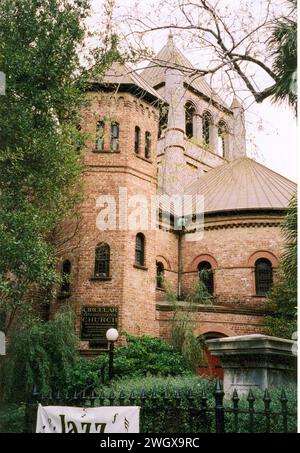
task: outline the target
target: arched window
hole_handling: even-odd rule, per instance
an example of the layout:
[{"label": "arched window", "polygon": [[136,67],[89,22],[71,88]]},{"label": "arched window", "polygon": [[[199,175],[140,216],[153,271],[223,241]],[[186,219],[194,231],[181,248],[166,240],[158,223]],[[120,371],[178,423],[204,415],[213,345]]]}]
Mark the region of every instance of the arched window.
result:
[{"label": "arched window", "polygon": [[145,238],[143,234],[142,233],[138,233],[136,236],[135,251],[135,264],[139,265],[140,266],[144,266],[145,264]]},{"label": "arched window", "polygon": [[96,132],[96,144],[95,146],[97,151],[103,151],[104,149],[104,135],[105,125],[104,121],[100,121],[97,123]]},{"label": "arched window", "polygon": [[95,277],[97,277],[104,278],[109,277],[110,259],[110,249],[109,245],[104,243],[97,246],[95,250],[95,266],[94,273]]},{"label": "arched window", "polygon": [[140,151],[140,129],[137,125],[135,128],[134,139],[134,150],[137,155]]},{"label": "arched window", "polygon": [[156,287],[162,289],[164,288],[164,266],[162,262],[156,262]]},{"label": "arched window", "polygon": [[111,125],[111,149],[114,153],[115,152],[119,150],[119,125],[117,122],[113,122]]},{"label": "arched window", "polygon": [[211,140],[210,133],[212,122],[212,117],[210,113],[206,111],[205,111],[202,116],[202,131],[203,143],[209,145]]},{"label": "arched window", "polygon": [[214,291],[214,278],[211,264],[207,261],[201,261],[198,266],[199,278],[204,284],[209,294],[213,295]]},{"label": "arched window", "polygon": [[145,134],[145,158],[149,159],[151,155],[151,134],[148,130]]},{"label": "arched window", "polygon": [[69,260],[65,260],[63,263],[62,268],[62,276],[61,291],[61,296],[68,297],[70,294],[70,287],[71,267],[71,263]]},{"label": "arched window", "polygon": [[271,291],[273,280],[273,272],[272,263],[268,259],[264,258],[259,258],[255,263],[255,279],[256,291],[256,295],[261,296],[265,296]]},{"label": "arched window", "polygon": [[191,102],[187,102],[185,106],[185,132],[188,139],[192,138],[194,135],[194,123],[195,107]]},{"label": "arched window", "polygon": [[226,123],[224,121],[220,121],[218,124],[218,144],[217,149],[218,155],[220,155],[222,157],[226,156],[225,155],[227,145],[228,131]]},{"label": "arched window", "polygon": [[168,106],[164,105],[160,106],[159,124],[158,133],[158,137],[159,139],[162,135],[163,131],[167,128],[168,124],[168,110],[169,110]]}]

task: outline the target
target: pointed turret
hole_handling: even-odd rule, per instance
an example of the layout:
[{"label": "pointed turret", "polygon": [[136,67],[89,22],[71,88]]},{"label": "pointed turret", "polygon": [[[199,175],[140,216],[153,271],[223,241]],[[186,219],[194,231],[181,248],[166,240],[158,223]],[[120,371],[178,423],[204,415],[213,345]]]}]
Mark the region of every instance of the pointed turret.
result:
[{"label": "pointed turret", "polygon": [[246,137],[245,118],[243,105],[239,101],[235,95],[230,108],[233,112],[232,133],[232,139],[230,149],[227,157],[230,161],[240,157],[246,156]]},{"label": "pointed turret", "polygon": [[[185,149],[184,131],[185,121],[184,98],[185,93],[184,82],[184,76],[181,70],[177,69],[176,65],[170,66],[165,70],[165,91],[164,96],[169,106],[168,117],[168,123],[165,135],[165,153],[163,161],[161,191],[170,195],[181,193],[184,179],[186,164],[184,153]],[[176,55],[177,51],[173,41],[173,36],[170,32],[166,48],[171,58],[171,62],[176,64]]]}]

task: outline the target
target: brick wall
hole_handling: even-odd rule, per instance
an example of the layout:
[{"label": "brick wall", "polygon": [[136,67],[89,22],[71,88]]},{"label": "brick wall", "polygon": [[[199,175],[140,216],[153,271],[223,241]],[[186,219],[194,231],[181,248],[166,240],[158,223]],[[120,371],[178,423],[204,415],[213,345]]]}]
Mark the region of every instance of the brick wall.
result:
[{"label": "brick wall", "polygon": [[[82,179],[85,198],[74,217],[57,228],[56,237],[60,270],[64,259],[70,259],[72,266],[72,294],[68,300],[77,310],[77,329],[79,333],[80,310],[82,305],[117,305],[119,309],[119,330],[136,334],[141,333],[169,337],[172,313],[169,309],[163,308],[167,293],[156,288],[156,260],[163,263],[168,287],[176,292],[178,275],[178,241],[176,235],[168,231],[147,229],[102,231],[97,228],[96,221],[100,208],[95,205],[99,195],[112,195],[117,203],[117,226],[120,220],[118,207],[120,188],[126,188],[128,197],[140,194],[150,206],[151,198],[157,192],[157,166],[156,162],[158,115],[157,109],[127,93],[115,95],[99,93],[89,93],[90,103],[83,115],[82,128],[89,136],[84,161],[87,167]],[[217,331],[234,335],[263,332],[263,315],[253,309],[262,307],[266,299],[255,296],[252,255],[256,253],[267,253],[274,258],[275,267],[281,252],[282,240],[278,226],[282,218],[267,214],[261,215],[240,215],[230,218],[218,217],[206,220],[204,238],[198,242],[183,241],[183,292],[187,294],[198,277],[197,266],[202,257],[210,257],[213,262],[215,286],[215,309],[200,309],[195,315],[196,330],[199,334],[205,331]],[[95,246],[103,242],[108,243],[111,251],[110,278],[105,281],[94,279]],[[135,266],[135,238],[138,230],[145,235],[146,247],[145,265],[142,269]],[[97,121],[104,119],[106,124],[104,152],[95,152],[95,134]],[[117,121],[120,126],[119,149],[117,153],[110,152],[110,121]],[[152,149],[150,159],[144,159],[144,139],[146,130],[151,133]],[[134,152],[134,126],[139,126],[141,131],[140,155]],[[53,311],[67,301],[56,299],[51,306]],[[88,348],[87,342],[81,342],[81,348]]]}]

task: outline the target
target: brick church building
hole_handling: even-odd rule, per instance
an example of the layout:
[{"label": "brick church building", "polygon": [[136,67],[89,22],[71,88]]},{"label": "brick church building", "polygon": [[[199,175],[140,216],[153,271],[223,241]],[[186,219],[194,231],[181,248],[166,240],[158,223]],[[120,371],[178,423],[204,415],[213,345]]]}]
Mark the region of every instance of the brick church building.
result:
[{"label": "brick church building", "polygon": [[[183,69],[193,67],[170,38],[155,59],[140,75],[121,64],[115,62],[102,79],[92,81],[88,96],[90,103],[84,112],[81,127],[89,136],[84,159],[86,168],[83,176],[84,200],[78,210],[78,215],[60,227],[56,239],[60,256],[59,268],[65,278],[52,305],[52,310],[68,302],[76,308],[78,332],[81,352],[95,353],[103,346],[106,328],[114,325],[121,331],[169,338],[174,306],[168,301],[166,286],[176,292],[179,306],[184,310],[187,296],[202,274],[201,269],[207,270],[205,284],[212,297],[212,304],[199,304],[194,314],[194,329],[197,336],[203,335],[209,338],[257,333],[263,333],[266,296],[271,287],[282,249],[281,223],[289,202],[296,190],[296,184],[247,157],[243,108],[236,98],[228,107],[203,79],[191,76]],[[174,195],[203,196],[204,204],[203,234],[193,239],[190,228],[181,222],[182,229],[175,228],[181,220],[173,205],[163,202],[160,206],[158,225],[155,229],[150,224],[150,216],[143,216],[140,227],[129,229],[126,220],[137,196],[149,202],[159,193],[163,200]],[[111,228],[99,228],[99,214],[107,207],[103,200],[113,205],[116,219],[111,221]],[[165,226],[165,219],[169,216],[170,224]]]}]

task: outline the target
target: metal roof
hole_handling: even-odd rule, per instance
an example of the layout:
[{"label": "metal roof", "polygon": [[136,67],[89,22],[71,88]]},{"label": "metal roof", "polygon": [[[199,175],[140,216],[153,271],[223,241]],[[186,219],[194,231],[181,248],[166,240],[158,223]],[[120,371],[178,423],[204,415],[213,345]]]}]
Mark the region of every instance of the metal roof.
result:
[{"label": "metal roof", "polygon": [[204,195],[204,213],[231,211],[265,209],[287,209],[290,200],[296,191],[296,183],[291,181],[261,164],[247,157],[242,157],[213,169],[200,177],[197,181],[188,186],[184,193],[191,195]]}]

